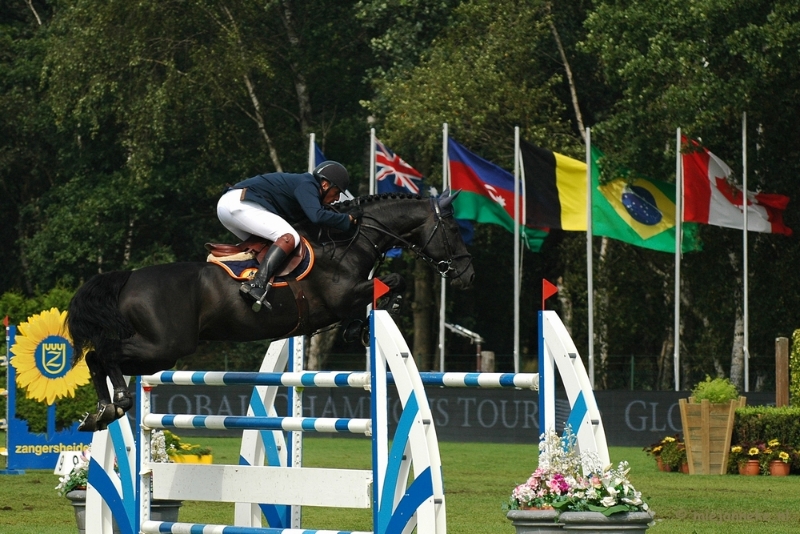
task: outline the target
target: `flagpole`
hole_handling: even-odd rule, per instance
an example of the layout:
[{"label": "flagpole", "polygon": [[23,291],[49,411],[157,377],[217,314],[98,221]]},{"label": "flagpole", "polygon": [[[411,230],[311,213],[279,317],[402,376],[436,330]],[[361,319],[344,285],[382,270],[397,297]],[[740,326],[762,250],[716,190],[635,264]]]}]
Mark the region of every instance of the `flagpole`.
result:
[{"label": "flagpole", "polygon": [[[370,159],[369,182],[369,186],[368,190],[370,195],[375,194],[377,189],[376,182],[376,137],[375,128],[370,128]],[[366,368],[369,372],[371,359],[370,346],[365,346],[366,360]],[[366,308],[366,316],[368,321],[372,308],[372,304],[368,304]]]},{"label": "flagpole", "polygon": [[675,391],[680,391],[680,278],[681,257],[682,249],[683,185],[681,147],[681,130],[679,127],[676,132],[676,173],[675,234],[675,272],[674,303],[674,359],[673,363],[674,381],[674,387]]},{"label": "flagpole", "polygon": [[315,152],[314,148],[315,142],[315,133],[310,133],[309,136],[308,162],[308,172],[312,172],[315,167]]},{"label": "flagpole", "polygon": [[595,383],[594,360],[594,309],[593,286],[593,249],[592,245],[593,227],[592,198],[591,145],[591,135],[590,128],[586,127],[585,132],[586,145],[587,187],[587,247],[586,251],[587,255],[587,288],[588,318],[588,354],[589,376],[592,389],[594,389]]},{"label": "flagpole", "polygon": [[370,128],[370,167],[369,194],[373,196],[376,192],[376,139],[375,128]]},{"label": "flagpole", "polygon": [[744,372],[744,392],[749,392],[749,347],[748,280],[749,271],[748,266],[748,195],[747,172],[747,125],[746,112],[743,112],[742,121],[742,152],[743,174],[743,281],[743,300],[744,342],[743,346]]},{"label": "flagpole", "polygon": [[520,336],[520,308],[519,304],[520,296],[520,203],[519,199],[520,195],[520,171],[519,158],[520,154],[519,131],[519,127],[514,127],[514,247],[513,280],[514,288],[513,292],[514,296],[514,341],[513,349],[514,365],[514,373],[520,373],[520,354],[519,350]]},{"label": "flagpole", "polygon": [[[439,371],[444,373],[445,369],[445,319],[446,297],[446,289],[445,278],[440,278],[440,308],[439,341],[440,360]],[[443,134],[442,147],[443,151],[442,168],[442,192],[447,189],[448,185],[448,124],[443,122]]]}]

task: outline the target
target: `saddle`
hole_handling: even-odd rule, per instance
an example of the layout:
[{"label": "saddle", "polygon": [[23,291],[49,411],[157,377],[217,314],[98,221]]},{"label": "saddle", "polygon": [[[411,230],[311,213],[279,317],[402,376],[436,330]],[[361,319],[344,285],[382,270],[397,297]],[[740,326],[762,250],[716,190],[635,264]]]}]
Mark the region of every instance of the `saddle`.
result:
[{"label": "saddle", "polygon": [[[237,244],[205,243],[205,249],[209,252],[207,262],[213,263],[221,267],[233,278],[238,281],[244,281],[251,280],[257,272],[260,263],[273,242],[259,237],[254,236]],[[310,244],[305,238],[301,237],[300,244],[288,258],[275,276],[273,286],[286,285],[286,277],[301,280],[308,275],[314,265],[314,253]]]}]

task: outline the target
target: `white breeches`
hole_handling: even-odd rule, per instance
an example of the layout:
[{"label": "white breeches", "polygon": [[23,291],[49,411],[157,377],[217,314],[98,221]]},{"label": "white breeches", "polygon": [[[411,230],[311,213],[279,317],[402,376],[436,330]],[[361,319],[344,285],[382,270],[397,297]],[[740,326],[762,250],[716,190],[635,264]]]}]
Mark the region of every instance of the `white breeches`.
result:
[{"label": "white breeches", "polygon": [[223,225],[240,239],[245,240],[253,234],[270,240],[275,241],[281,236],[288,233],[294,237],[295,245],[300,243],[299,235],[293,227],[278,215],[268,211],[261,206],[253,202],[240,200],[242,190],[234,189],[222,195],[218,202],[217,213],[219,219]]}]

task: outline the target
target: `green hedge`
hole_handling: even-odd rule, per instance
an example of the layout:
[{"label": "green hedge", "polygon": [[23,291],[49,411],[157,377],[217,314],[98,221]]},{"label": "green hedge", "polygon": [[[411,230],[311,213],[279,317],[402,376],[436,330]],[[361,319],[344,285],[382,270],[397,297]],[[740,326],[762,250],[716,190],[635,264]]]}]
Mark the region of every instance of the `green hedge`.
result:
[{"label": "green hedge", "polygon": [[733,444],[744,443],[767,442],[773,439],[778,439],[781,443],[788,444],[794,447],[800,447],[800,407],[795,406],[785,407],[763,406],[747,406],[736,409],[735,416],[733,439]]},{"label": "green hedge", "polygon": [[792,344],[790,352],[789,371],[790,369],[790,387],[789,391],[790,395],[790,405],[795,406],[800,406],[800,329],[793,331],[792,340]]}]

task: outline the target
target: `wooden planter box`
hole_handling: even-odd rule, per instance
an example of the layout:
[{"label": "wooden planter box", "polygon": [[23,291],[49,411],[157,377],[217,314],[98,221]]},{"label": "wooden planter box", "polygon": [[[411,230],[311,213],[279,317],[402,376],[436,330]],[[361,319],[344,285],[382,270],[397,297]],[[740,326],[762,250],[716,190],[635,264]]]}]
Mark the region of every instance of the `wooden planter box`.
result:
[{"label": "wooden planter box", "polygon": [[711,404],[708,400],[704,400],[699,403],[692,403],[693,398],[679,400],[682,424],[690,475],[699,474],[726,474],[734,421],[735,409],[745,405],[746,398],[742,396],[737,399],[724,404]]}]

